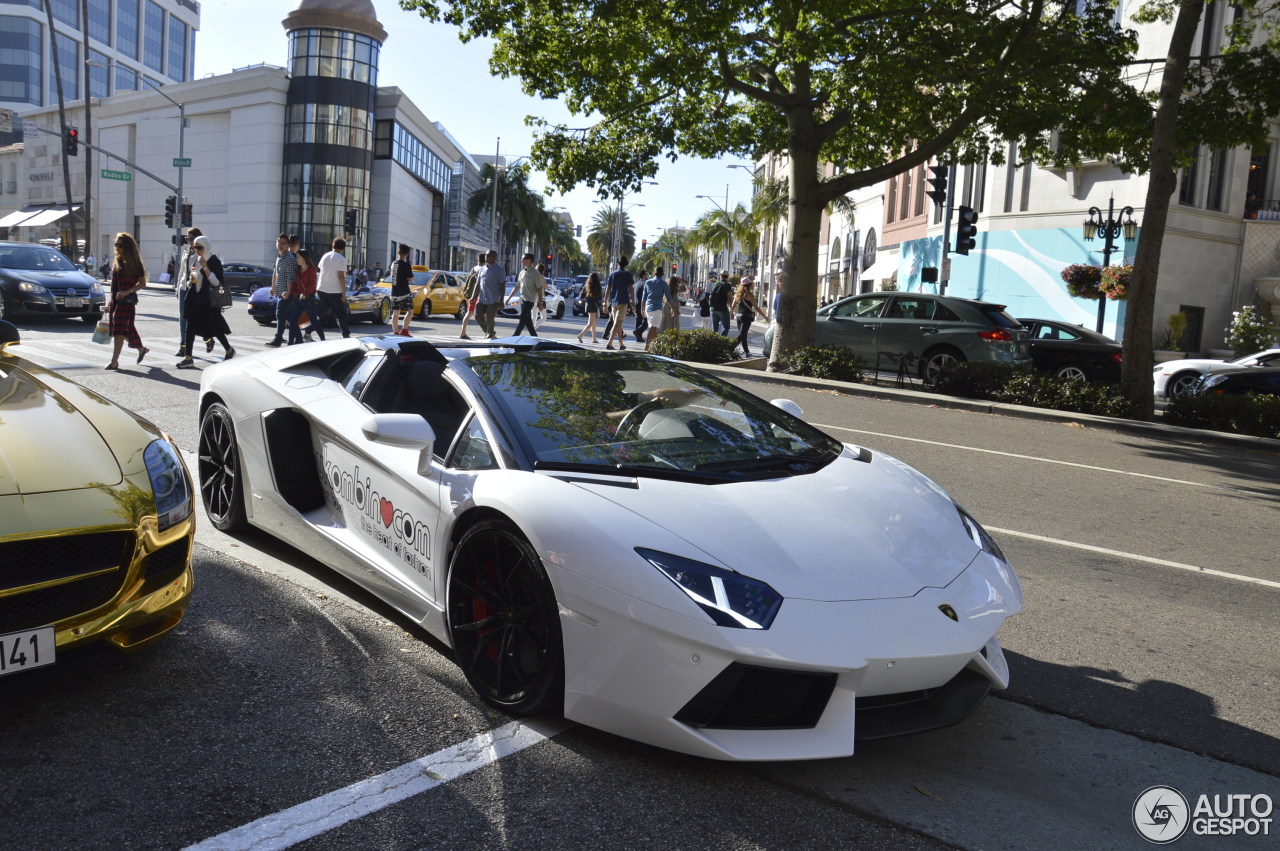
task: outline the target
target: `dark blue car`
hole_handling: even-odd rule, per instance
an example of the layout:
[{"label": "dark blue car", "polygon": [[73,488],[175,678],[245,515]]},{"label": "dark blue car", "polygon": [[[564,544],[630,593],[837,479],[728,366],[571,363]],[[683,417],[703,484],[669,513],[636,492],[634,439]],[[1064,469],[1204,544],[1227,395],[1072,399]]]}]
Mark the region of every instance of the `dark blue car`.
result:
[{"label": "dark blue car", "polygon": [[[390,287],[378,285],[359,285],[354,275],[347,275],[348,310],[352,321],[366,319],[375,324],[387,324],[391,311]],[[249,297],[248,314],[263,326],[275,325],[276,317],[275,309],[276,300],[269,286],[256,289]]]}]

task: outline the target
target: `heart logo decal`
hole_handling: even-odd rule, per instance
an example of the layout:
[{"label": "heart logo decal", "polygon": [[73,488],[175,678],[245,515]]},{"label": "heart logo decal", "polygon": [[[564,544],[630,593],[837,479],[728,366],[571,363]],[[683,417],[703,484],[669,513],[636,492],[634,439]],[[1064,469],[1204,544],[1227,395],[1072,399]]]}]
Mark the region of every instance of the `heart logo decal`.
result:
[{"label": "heart logo decal", "polygon": [[389,528],[393,522],[394,512],[394,507],[391,501],[384,498],[380,498],[380,509],[381,517],[384,527]]}]

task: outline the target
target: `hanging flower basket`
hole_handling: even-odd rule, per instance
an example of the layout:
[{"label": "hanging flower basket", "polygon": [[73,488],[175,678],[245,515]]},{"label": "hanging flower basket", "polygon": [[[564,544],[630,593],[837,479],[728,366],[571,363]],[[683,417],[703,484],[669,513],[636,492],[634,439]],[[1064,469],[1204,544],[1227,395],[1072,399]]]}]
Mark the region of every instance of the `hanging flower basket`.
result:
[{"label": "hanging flower basket", "polygon": [[1127,301],[1129,294],[1129,289],[1133,268],[1131,264],[1122,266],[1109,266],[1102,270],[1099,288],[1110,301]]},{"label": "hanging flower basket", "polygon": [[1061,270],[1061,278],[1065,282],[1068,294],[1076,298],[1095,300],[1103,298],[1104,293],[1098,288],[1101,281],[1101,269],[1095,266],[1080,264],[1073,264]]}]

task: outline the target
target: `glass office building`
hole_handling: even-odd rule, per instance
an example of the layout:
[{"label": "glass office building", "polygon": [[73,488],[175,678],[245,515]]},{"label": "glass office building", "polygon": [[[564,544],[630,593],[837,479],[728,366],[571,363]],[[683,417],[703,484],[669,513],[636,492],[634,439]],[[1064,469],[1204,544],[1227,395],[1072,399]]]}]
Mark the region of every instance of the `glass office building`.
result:
[{"label": "glass office building", "polygon": [[[0,106],[20,113],[26,108],[57,104],[59,81],[65,101],[79,100],[83,95],[85,59],[91,60],[89,86],[92,97],[107,97],[116,93],[189,80],[192,76],[195,36],[199,26],[199,4],[189,0],[87,0],[88,18],[82,21],[81,0],[52,0],[54,31],[51,41],[42,0],[0,0]],[[86,56],[85,33],[89,36]]]}]

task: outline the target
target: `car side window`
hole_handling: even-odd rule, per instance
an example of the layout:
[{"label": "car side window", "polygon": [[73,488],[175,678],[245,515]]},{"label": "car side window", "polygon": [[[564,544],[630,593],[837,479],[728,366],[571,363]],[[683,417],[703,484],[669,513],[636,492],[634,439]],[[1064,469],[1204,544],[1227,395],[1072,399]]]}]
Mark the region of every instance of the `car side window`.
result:
[{"label": "car side window", "polygon": [[932,300],[900,296],[895,298],[884,318],[898,318],[914,320],[932,319],[934,302]]},{"label": "car side window", "polygon": [[[374,374],[378,367],[386,358],[384,354],[374,354],[365,357],[347,377],[343,385],[345,389],[351,396],[377,411],[378,409],[367,400],[362,398]],[[394,372],[388,363],[388,369],[384,373]]]},{"label": "car side window", "polygon": [[1260,366],[1271,366],[1280,365],[1280,353],[1271,353],[1273,354],[1262,355],[1254,359],[1256,364]]},{"label": "car side window", "polygon": [[1058,329],[1052,326],[1046,325],[1040,325],[1035,334],[1035,339],[1040,340],[1055,340],[1059,339]]},{"label": "car side window", "polygon": [[932,308],[932,314],[929,318],[935,321],[958,322],[962,321],[960,316],[948,306],[936,301],[930,301]]},{"label": "car side window", "polygon": [[480,422],[479,418],[473,415],[464,429],[447,464],[451,468],[463,470],[474,470],[495,469],[499,466],[489,440]]},{"label": "car side window", "polygon": [[875,296],[864,298],[854,299],[837,304],[830,316],[841,318],[875,318],[880,314],[889,298],[884,296]]}]

